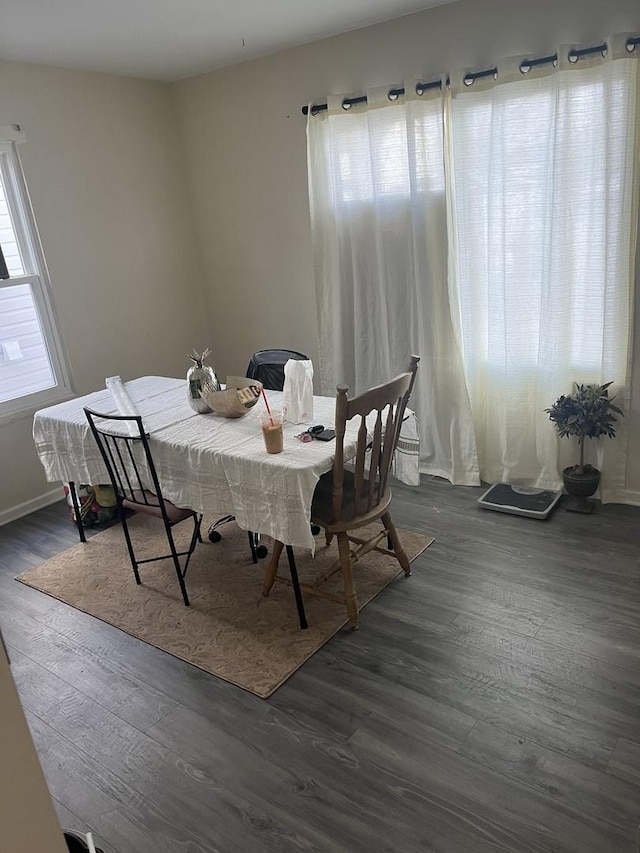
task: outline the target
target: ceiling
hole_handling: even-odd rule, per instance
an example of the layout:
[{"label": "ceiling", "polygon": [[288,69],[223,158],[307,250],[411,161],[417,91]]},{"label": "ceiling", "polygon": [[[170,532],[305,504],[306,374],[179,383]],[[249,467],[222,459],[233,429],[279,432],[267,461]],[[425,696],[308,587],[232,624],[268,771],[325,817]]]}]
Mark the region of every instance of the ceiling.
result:
[{"label": "ceiling", "polygon": [[231,0],[62,0],[1,0],[0,59],[111,73],[167,81],[181,79],[351,30],[388,20],[452,1],[448,0]]}]

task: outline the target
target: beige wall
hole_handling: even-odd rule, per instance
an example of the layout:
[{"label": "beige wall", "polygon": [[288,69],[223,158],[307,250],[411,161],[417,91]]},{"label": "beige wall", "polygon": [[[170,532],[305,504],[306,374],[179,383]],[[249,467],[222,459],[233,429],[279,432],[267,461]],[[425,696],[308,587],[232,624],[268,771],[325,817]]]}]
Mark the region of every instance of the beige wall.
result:
[{"label": "beige wall", "polygon": [[[21,123],[28,138],[20,150],[53,283],[55,306],[72,368],[74,389],[79,395],[102,386],[105,376],[118,373],[126,379],[148,373],[180,375],[187,369],[185,353],[195,346],[213,346],[212,364],[221,375],[243,371],[252,351],[267,346],[288,346],[317,357],[317,342],[307,197],[305,123],[299,108],[309,100],[322,101],[328,93],[360,93],[367,87],[401,82],[408,77],[427,77],[458,66],[484,67],[503,56],[522,53],[543,54],[560,42],[595,42],[607,33],[640,29],[640,7],[637,0],[536,0],[460,0],[455,3],[168,86],[125,78],[0,62],[0,124]],[[27,511],[49,490],[32,446],[30,415],[0,427],[0,523]],[[640,503],[640,349],[637,345],[634,408],[629,417],[632,450],[628,484]]]},{"label": "beige wall", "polygon": [[[119,374],[125,379],[145,374],[183,375],[188,366],[187,351],[210,344],[208,312],[201,307],[206,297],[196,253],[170,90],[166,85],[106,75],[61,70],[32,65],[0,62],[0,125],[20,123],[28,140],[19,148],[50,273],[56,312],[71,366],[74,392],[82,394],[104,386],[104,377]],[[31,440],[31,413],[0,428],[0,521],[11,507],[29,509],[30,502],[52,488],[45,480]]]},{"label": "beige wall", "polygon": [[0,754],[2,758],[2,768],[0,774],[0,850],[10,853],[65,853],[67,848],[36,753],[13,680],[3,646],[0,641]]},{"label": "beige wall", "polygon": [[[639,0],[535,0],[461,0],[455,3],[174,84],[174,93],[186,146],[190,186],[207,287],[213,299],[212,326],[216,360],[224,370],[242,368],[250,352],[264,346],[289,346],[315,356],[317,332],[312,275],[306,176],[305,121],[299,110],[307,101],[323,102],[328,93],[362,93],[367,87],[400,83],[407,78],[432,79],[437,73],[459,67],[488,67],[500,57],[521,54],[544,55],[559,43],[596,43],[607,33],[640,30]],[[640,365],[631,420],[633,457],[628,480],[640,503]]]}]

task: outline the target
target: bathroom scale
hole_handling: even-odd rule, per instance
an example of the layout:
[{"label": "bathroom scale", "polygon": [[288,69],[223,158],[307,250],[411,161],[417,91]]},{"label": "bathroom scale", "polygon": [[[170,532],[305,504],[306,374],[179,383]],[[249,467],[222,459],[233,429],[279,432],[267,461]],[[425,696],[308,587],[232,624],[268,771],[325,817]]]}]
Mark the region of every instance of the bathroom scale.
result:
[{"label": "bathroom scale", "polygon": [[562,494],[562,490],[556,491],[506,483],[498,483],[491,486],[477,501],[481,508],[540,519],[546,519],[555,507]]}]

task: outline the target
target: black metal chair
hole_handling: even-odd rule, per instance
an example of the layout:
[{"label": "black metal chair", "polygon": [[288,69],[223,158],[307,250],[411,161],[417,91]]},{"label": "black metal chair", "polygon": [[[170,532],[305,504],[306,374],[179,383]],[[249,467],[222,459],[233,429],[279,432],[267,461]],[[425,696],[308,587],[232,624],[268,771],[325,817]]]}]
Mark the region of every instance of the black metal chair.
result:
[{"label": "black metal chair", "polygon": [[[251,357],[246,372],[246,376],[251,379],[256,379],[261,382],[265,390],[282,391],[284,386],[284,366],[289,359],[300,360],[308,360],[308,356],[296,351],[284,349],[266,349],[255,352]],[[219,528],[235,520],[235,515],[226,515],[214,522],[208,529],[208,537],[212,543],[219,542],[222,538]],[[249,542],[254,563],[268,555],[268,549],[260,543],[259,534],[249,532]]]},{"label": "black metal chair", "polygon": [[[156,469],[141,416],[103,414],[85,407],[84,411],[106,467],[117,498],[119,514],[136,583],[140,585],[139,565],[172,558],[185,606],[190,604],[185,582],[185,578],[191,556],[198,541],[202,541],[200,533],[202,515],[191,509],[178,507],[163,497]],[[163,523],[170,551],[160,556],[137,560],[126,518],[128,509],[144,513],[160,519]],[[172,531],[172,527],[189,518],[194,521],[194,529],[187,551],[177,551]],[[180,560],[181,556],[187,558],[182,566]]]}]

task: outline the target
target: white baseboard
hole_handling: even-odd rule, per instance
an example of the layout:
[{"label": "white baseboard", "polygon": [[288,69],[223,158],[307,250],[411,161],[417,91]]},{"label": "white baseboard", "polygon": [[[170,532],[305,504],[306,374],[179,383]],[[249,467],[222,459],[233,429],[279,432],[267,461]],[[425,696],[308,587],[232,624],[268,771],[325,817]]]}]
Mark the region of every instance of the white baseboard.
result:
[{"label": "white baseboard", "polygon": [[56,488],[36,498],[0,512],[0,527],[25,516],[37,510],[45,507],[64,499],[64,492],[60,484]]}]

